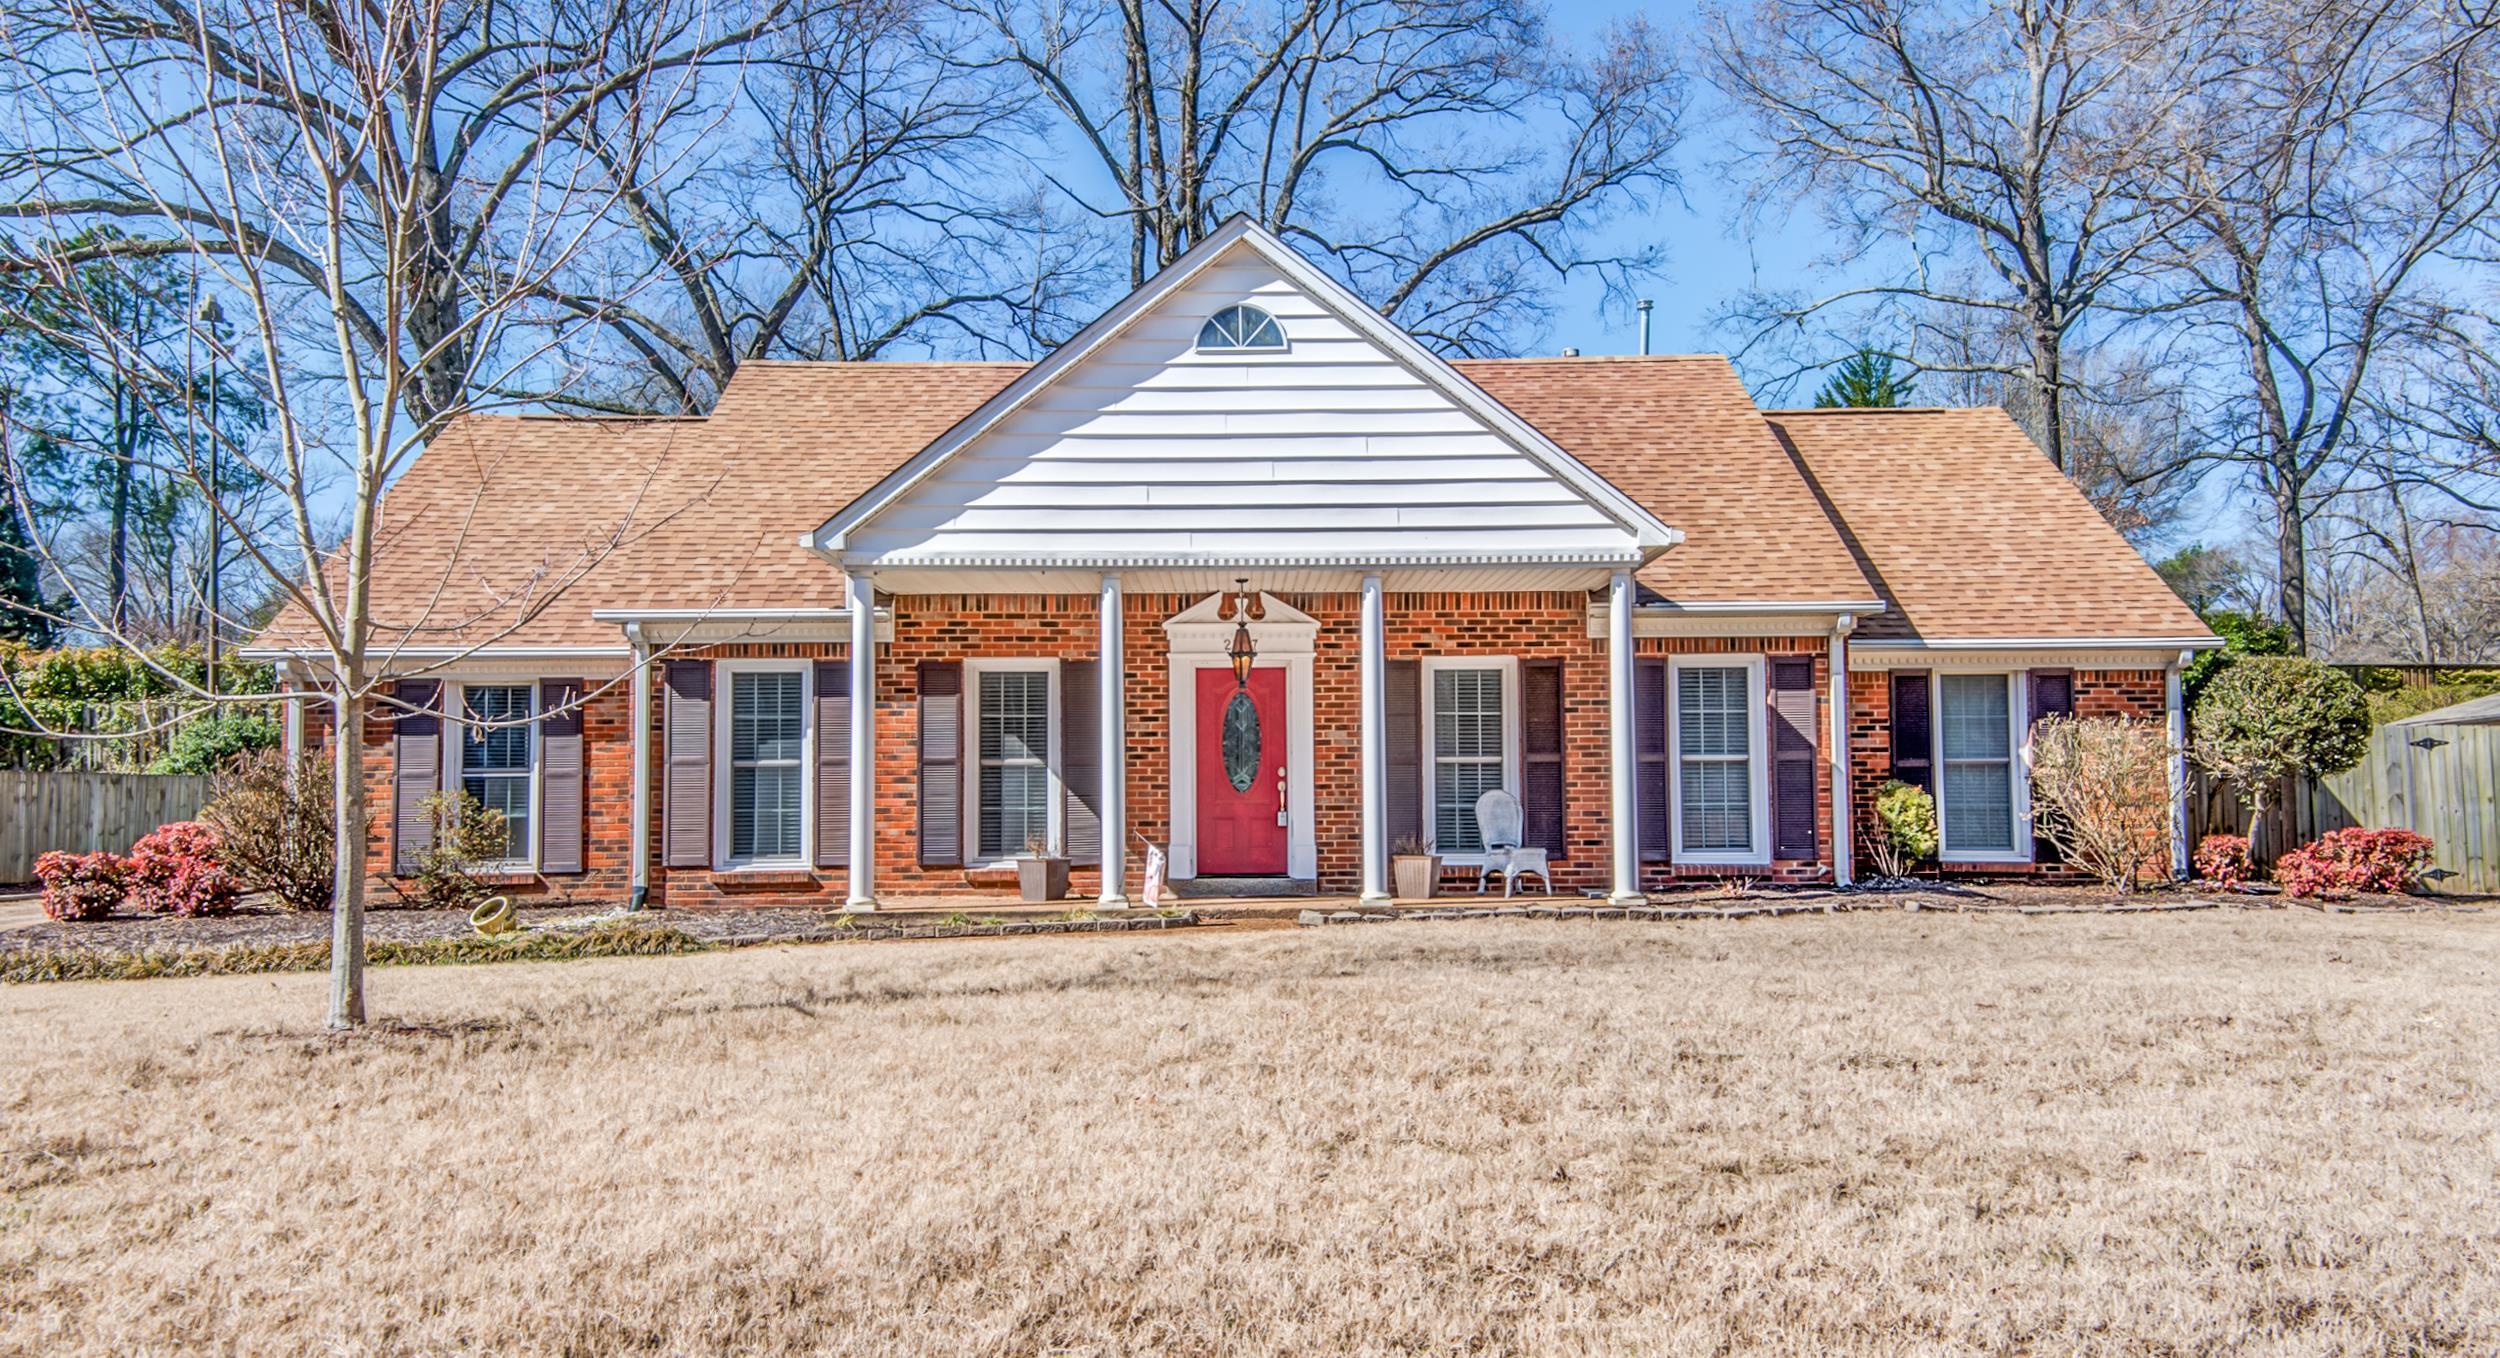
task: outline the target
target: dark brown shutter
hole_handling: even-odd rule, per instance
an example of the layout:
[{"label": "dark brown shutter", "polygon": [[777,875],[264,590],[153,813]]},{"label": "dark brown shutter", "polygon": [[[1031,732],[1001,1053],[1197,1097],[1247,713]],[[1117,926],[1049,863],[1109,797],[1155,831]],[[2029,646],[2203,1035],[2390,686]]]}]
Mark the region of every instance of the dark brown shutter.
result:
[{"label": "dark brown shutter", "polygon": [[424,801],[442,790],[442,722],[439,714],[442,685],[436,681],[402,680],[393,689],[398,704],[387,709],[393,717],[393,872],[403,874],[414,871],[416,857],[432,847],[432,825]]},{"label": "dark brown shutter", "polygon": [[1779,859],[1810,861],[1820,858],[1816,798],[1817,734],[1814,665],[1812,659],[1773,659],[1768,666],[1768,698],[1771,708],[1773,856]]},{"label": "dark brown shutter", "polygon": [[1387,846],[1394,853],[1400,841],[1419,841],[1423,838],[1422,799],[1421,666],[1418,660],[1388,660],[1384,662],[1385,825]]},{"label": "dark brown shutter", "polygon": [[[2028,671],[2029,711],[2026,728],[2027,732],[2043,718],[2050,716],[2072,716],[2074,707],[2074,686],[2073,671],[2064,669],[2036,669]],[[2032,842],[2035,862],[2052,864],[2062,861],[2054,841],[2037,833],[2036,828]]]},{"label": "dark brown shutter", "polygon": [[848,660],[819,658],[813,665],[815,717],[815,775],[816,782],[814,863],[820,867],[844,867],[849,861],[851,683]]},{"label": "dark brown shutter", "polygon": [[1064,852],[1074,865],[1098,865],[1102,862],[1100,711],[1101,666],[1097,660],[1063,661],[1060,678],[1060,758],[1064,791]]},{"label": "dark brown shutter", "polygon": [[1932,762],[1931,692],[1928,670],[1896,670],[1891,672],[1890,750],[1891,754],[1891,778],[1935,792]]},{"label": "dark brown shutter", "polygon": [[712,859],[712,712],[715,684],[713,663],[699,660],[672,660],[665,667],[665,705],[663,739],[663,865],[669,867],[708,867]]},{"label": "dark brown shutter", "polygon": [[1565,808],[1563,686],[1563,662],[1559,660],[1528,660],[1521,665],[1522,803],[1524,845],[1544,849],[1557,860],[1565,856]]},{"label": "dark brown shutter", "polygon": [[919,750],[918,811],[919,861],[923,866],[960,866],[963,862],[963,795],[962,768],[964,737],[963,669],[960,662],[922,662],[918,670],[918,714]]},{"label": "dark brown shutter", "polygon": [[540,711],[540,820],[539,871],[548,874],[574,874],[584,871],[585,773],[583,681],[576,679],[542,679],[538,688]]},{"label": "dark brown shutter", "polygon": [[1643,862],[1668,862],[1672,854],[1669,828],[1667,698],[1667,661],[1663,658],[1634,658],[1633,695],[1635,766],[1635,817],[1639,855]]}]

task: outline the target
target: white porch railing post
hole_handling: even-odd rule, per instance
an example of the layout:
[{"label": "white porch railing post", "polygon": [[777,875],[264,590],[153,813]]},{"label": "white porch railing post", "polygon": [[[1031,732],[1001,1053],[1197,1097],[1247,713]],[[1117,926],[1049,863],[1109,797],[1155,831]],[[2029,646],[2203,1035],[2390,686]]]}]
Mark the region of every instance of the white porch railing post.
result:
[{"label": "white porch railing post", "polygon": [[2187,711],[2183,699],[2182,666],[2193,661],[2193,652],[2182,652],[2165,669],[2165,700],[2168,738],[2172,747],[2169,774],[2172,803],[2172,869],[2175,880],[2187,881],[2191,871],[2191,849],[2189,838],[2187,747],[2188,743]]},{"label": "white porch railing post", "polygon": [[1634,589],[1631,572],[1620,569],[1612,574],[1609,586],[1608,661],[1610,776],[1612,835],[1612,903],[1623,904],[1640,902],[1635,795],[1636,759],[1634,741],[1632,628]]},{"label": "white porch railing post", "polygon": [[1100,773],[1099,816],[1102,843],[1100,904],[1105,907],[1123,907],[1128,903],[1125,893],[1125,822],[1124,653],[1122,581],[1118,573],[1104,572],[1100,585],[1099,702]]},{"label": "white porch railing post", "polygon": [[1385,749],[1385,607],[1381,574],[1369,571],[1362,578],[1360,602],[1359,677],[1361,711],[1361,898],[1369,903],[1389,900],[1386,881],[1385,823],[1387,784]]},{"label": "white porch railing post", "polygon": [[844,908],[855,912],[877,909],[874,884],[875,854],[874,814],[875,796],[876,632],[873,582],[866,573],[853,571],[845,575],[845,596],[849,609],[850,638],[849,649],[850,708],[848,889]]}]

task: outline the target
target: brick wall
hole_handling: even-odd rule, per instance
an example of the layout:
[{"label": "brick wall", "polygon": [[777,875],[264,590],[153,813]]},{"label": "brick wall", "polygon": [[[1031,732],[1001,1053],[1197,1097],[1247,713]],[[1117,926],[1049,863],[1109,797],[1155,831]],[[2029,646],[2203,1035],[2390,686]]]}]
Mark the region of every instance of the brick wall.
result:
[{"label": "brick wall", "polygon": [[[878,664],[877,888],[881,897],[1014,893],[1012,872],[919,866],[917,832],[917,674],[921,662],[987,658],[1092,659],[1097,649],[1096,600],[1087,596],[906,596],[896,599],[894,638]],[[1565,892],[1609,886],[1611,843],[1606,668],[1602,643],[1589,635],[1586,594],[1400,594],[1387,598],[1386,637],[1389,658],[1493,656],[1560,660],[1563,665],[1565,842],[1555,861],[1555,886]],[[1279,596],[1318,620],[1313,743],[1319,888],[1332,893],[1356,890],[1360,873],[1358,600],[1349,595]],[[506,884],[510,890],[562,899],[622,901],[627,893],[630,822],[630,697],[624,676],[586,665],[576,672],[593,690],[585,709],[586,873]],[[1157,843],[1170,844],[1168,649],[1162,623],[1201,596],[1135,593],[1125,598],[1129,828]],[[838,868],[741,877],[659,866],[659,724],[665,717],[664,693],[656,682],[652,707],[653,903],[683,906],[838,905],[846,893],[846,874]],[[1872,826],[1872,799],[1889,776],[1889,675],[1862,671],[1850,675],[1853,802],[1861,841]],[[1805,657],[1814,662],[1818,748],[1829,731],[1828,642],[1821,635],[1770,638],[1640,638],[1640,655],[1719,654]],[[1698,877],[1749,876],[1796,882],[1829,879],[1832,768],[1827,751],[1818,764],[1818,854],[1763,870],[1643,863],[1646,890]],[[2087,670],[2076,673],[2076,711],[2085,716],[2162,714],[2165,682],[2160,671]],[[377,713],[366,722],[367,779],[375,810],[369,840],[377,868],[387,871],[391,849],[391,721]],[[720,646],[697,653],[706,657],[842,658],[841,644]],[[1077,868],[1071,890],[1087,900],[1100,891],[1096,869]],[[1135,892],[1143,859],[1131,835],[1128,889]]]},{"label": "brick wall", "polygon": [[[1889,671],[1852,671],[1850,678],[1853,814],[1860,845],[1874,832],[1874,800],[1891,777],[1890,729],[1891,675]],[[2166,716],[2166,677],[2161,670],[2079,670],[2074,671],[2075,714],[2086,718],[2129,717],[2163,720]],[[1955,864],[1945,869],[1951,875],[1990,876],[2061,871],[2025,863],[2001,864]],[[1857,864],[1862,874],[1870,870],[1862,847]]]}]

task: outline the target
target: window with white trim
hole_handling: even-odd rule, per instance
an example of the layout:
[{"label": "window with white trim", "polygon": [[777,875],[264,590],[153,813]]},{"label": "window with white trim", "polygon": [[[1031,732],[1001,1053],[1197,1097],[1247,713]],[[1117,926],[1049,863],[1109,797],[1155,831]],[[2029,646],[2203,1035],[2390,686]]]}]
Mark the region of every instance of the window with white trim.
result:
[{"label": "window with white trim", "polygon": [[1004,859],[1025,852],[1030,841],[1050,845],[1050,671],[1045,668],[986,668],[976,672],[976,857],[986,860]]},{"label": "window with white trim", "polygon": [[728,675],[728,853],[733,864],[798,861],[801,857],[806,755],[806,675],[797,669],[733,670]]},{"label": "window with white trim", "polygon": [[1280,327],[1272,315],[1259,307],[1243,304],[1225,307],[1213,314],[1202,327],[1195,346],[1201,351],[1278,351],[1287,347]]},{"label": "window with white trim", "polygon": [[1690,855],[1752,855],[1759,851],[1756,841],[1754,707],[1750,667],[1738,666],[1678,666],[1675,673],[1679,847]]},{"label": "window with white trim", "polygon": [[502,814],[508,838],[500,861],[527,864],[532,837],[534,685],[529,683],[495,684],[463,683],[460,687],[461,715],[456,773],[459,789],[489,811]]},{"label": "window with white trim", "polygon": [[1948,855],[2015,858],[2025,855],[2016,841],[2017,818],[2011,677],[2002,673],[1941,673],[1936,680],[1936,734],[1943,852]]},{"label": "window with white trim", "polygon": [[1482,854],[1485,846],[1474,810],[1483,793],[1507,786],[1507,746],[1506,671],[1500,667],[1447,666],[1432,669],[1433,846],[1443,854]]}]

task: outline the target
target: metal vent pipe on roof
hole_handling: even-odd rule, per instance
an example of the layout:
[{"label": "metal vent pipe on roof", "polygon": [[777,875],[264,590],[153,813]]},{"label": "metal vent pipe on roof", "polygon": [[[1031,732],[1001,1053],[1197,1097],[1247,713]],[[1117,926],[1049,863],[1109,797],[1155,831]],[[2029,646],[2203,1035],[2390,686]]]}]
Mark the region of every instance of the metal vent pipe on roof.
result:
[{"label": "metal vent pipe on roof", "polygon": [[1652,348],[1652,317],[1653,303],[1651,299],[1644,298],[1637,301],[1637,308],[1639,319],[1639,353],[1643,356],[1651,355]]}]

